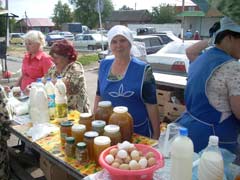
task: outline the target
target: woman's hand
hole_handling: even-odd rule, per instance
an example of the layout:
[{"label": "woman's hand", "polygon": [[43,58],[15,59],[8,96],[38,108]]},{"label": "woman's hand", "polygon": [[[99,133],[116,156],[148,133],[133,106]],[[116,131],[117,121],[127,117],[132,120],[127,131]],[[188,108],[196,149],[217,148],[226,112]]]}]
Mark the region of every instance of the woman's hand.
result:
[{"label": "woman's hand", "polygon": [[31,87],[31,85],[26,85],[28,86],[24,89],[23,93],[28,96],[29,96]]}]

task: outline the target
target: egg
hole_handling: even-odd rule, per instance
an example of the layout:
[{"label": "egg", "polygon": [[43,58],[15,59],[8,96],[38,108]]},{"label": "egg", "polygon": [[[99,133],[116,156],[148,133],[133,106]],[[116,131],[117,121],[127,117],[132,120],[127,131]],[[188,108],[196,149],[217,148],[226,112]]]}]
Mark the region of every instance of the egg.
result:
[{"label": "egg", "polygon": [[134,157],[139,157],[139,152],[137,150],[133,150],[130,155],[131,155],[132,159]]},{"label": "egg", "polygon": [[123,159],[127,157],[128,155],[127,151],[123,149],[122,149],[118,151],[117,155],[118,157]]},{"label": "egg", "polygon": [[114,162],[119,162],[117,163],[122,164],[123,162],[123,160],[121,158],[117,157],[114,159]]},{"label": "egg", "polygon": [[119,162],[114,162],[110,165],[115,168],[119,168],[120,164]]},{"label": "egg", "polygon": [[111,163],[115,160],[114,159],[113,155],[109,154],[105,157],[105,161],[109,164],[113,164]]},{"label": "egg", "polygon": [[124,159],[124,163],[128,164],[131,160],[131,157],[129,155]]},{"label": "egg", "polygon": [[150,157],[148,160],[148,167],[150,167],[154,165],[155,163],[156,165],[156,159],[154,157]]},{"label": "egg", "polygon": [[148,159],[152,157],[154,157],[154,153],[152,152],[148,152],[146,155],[147,160]]},{"label": "egg", "polygon": [[126,163],[122,164],[119,166],[119,169],[125,170],[129,170],[130,169],[128,164],[124,164]]},{"label": "egg", "polygon": [[146,168],[148,164],[148,162],[146,158],[144,157],[143,157],[139,160],[138,164],[139,163],[142,169]]},{"label": "egg", "polygon": [[118,151],[118,149],[116,148],[112,148],[109,153],[115,157]]}]

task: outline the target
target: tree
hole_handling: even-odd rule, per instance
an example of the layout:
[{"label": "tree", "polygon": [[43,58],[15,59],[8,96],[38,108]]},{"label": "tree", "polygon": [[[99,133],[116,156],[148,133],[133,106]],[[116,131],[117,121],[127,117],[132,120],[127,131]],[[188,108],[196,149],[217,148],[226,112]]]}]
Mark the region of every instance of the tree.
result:
[{"label": "tree", "polygon": [[52,19],[53,23],[54,22],[57,29],[60,29],[62,24],[68,22],[72,22],[73,20],[73,15],[69,6],[67,3],[62,4],[61,0],[59,0],[57,4],[55,5],[54,12]]},{"label": "tree", "polygon": [[169,4],[167,5],[161,5],[158,7],[153,7],[152,10],[152,22],[155,23],[161,24],[166,23],[174,23],[176,20],[175,16],[176,18],[175,8],[174,6],[170,6]]},{"label": "tree", "polygon": [[133,10],[133,8],[131,8],[125,5],[124,5],[120,8],[119,9],[120,11],[129,10]]},{"label": "tree", "polygon": [[[74,5],[75,6],[74,15],[74,20],[80,22],[85,25],[86,25],[91,28],[94,28],[99,27],[99,17],[98,13],[96,9],[96,5],[98,1],[99,0],[87,0],[89,1],[83,0],[70,0],[70,3]],[[110,15],[114,8],[111,0],[102,0],[104,4],[103,12],[101,13],[102,21],[103,22],[105,21],[106,17],[108,17]]]}]

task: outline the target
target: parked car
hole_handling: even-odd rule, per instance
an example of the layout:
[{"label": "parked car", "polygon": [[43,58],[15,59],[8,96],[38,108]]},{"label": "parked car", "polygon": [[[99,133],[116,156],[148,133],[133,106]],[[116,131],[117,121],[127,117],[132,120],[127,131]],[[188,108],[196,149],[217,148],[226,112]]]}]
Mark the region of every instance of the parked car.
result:
[{"label": "parked car", "polygon": [[158,36],[161,38],[163,43],[166,44],[167,44],[172,41],[183,41],[175,35],[174,35],[172,31],[161,31],[163,32],[158,32],[153,34],[153,35]]},{"label": "parked car", "polygon": [[60,35],[64,37],[64,39],[71,41],[75,40],[74,39],[74,36],[71,32],[65,31],[61,32],[59,32],[59,36]]},{"label": "parked car", "polygon": [[64,39],[64,37],[58,34],[49,34],[47,35],[46,36],[46,41],[48,46],[50,46],[56,41]]},{"label": "parked car", "polygon": [[87,48],[88,50],[92,50],[101,49],[102,47],[102,41],[103,43],[104,49],[107,49],[108,45],[108,41],[106,37],[101,35],[102,34],[79,34],[75,36],[75,41],[74,39],[73,43],[76,48]]},{"label": "parked car", "polygon": [[23,45],[24,43],[24,36],[23,38],[24,34],[25,33],[10,33],[10,41],[9,39],[10,44],[19,44]]},{"label": "parked car", "polygon": [[139,35],[141,36],[136,36],[134,37],[134,41],[142,42],[145,43],[146,52],[147,54],[151,54],[155,53],[159,50],[164,46],[164,44],[161,39],[157,36],[149,35]]},{"label": "parked car", "polygon": [[186,76],[188,71],[189,65],[189,61],[187,57],[185,52],[186,48],[195,43],[199,41],[197,40],[187,40],[183,42],[181,41],[173,41],[169,43],[166,45],[156,53],[155,54],[147,55],[146,59],[148,63],[152,66],[154,72],[155,71],[166,72],[172,74],[180,75],[182,76]]}]

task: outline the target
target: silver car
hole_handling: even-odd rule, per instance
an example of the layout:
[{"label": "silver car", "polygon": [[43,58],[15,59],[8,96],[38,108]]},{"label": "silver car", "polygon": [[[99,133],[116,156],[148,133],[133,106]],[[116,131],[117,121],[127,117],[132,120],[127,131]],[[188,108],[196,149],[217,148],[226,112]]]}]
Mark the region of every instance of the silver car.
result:
[{"label": "silver car", "polygon": [[148,63],[152,66],[153,70],[154,71],[163,72],[167,72],[167,73],[179,75],[186,76],[188,71],[189,65],[189,60],[187,57],[185,52],[186,48],[199,41],[197,40],[187,40],[185,41],[174,41],[170,42],[157,52],[157,53],[149,55],[148,54],[146,58]]}]

